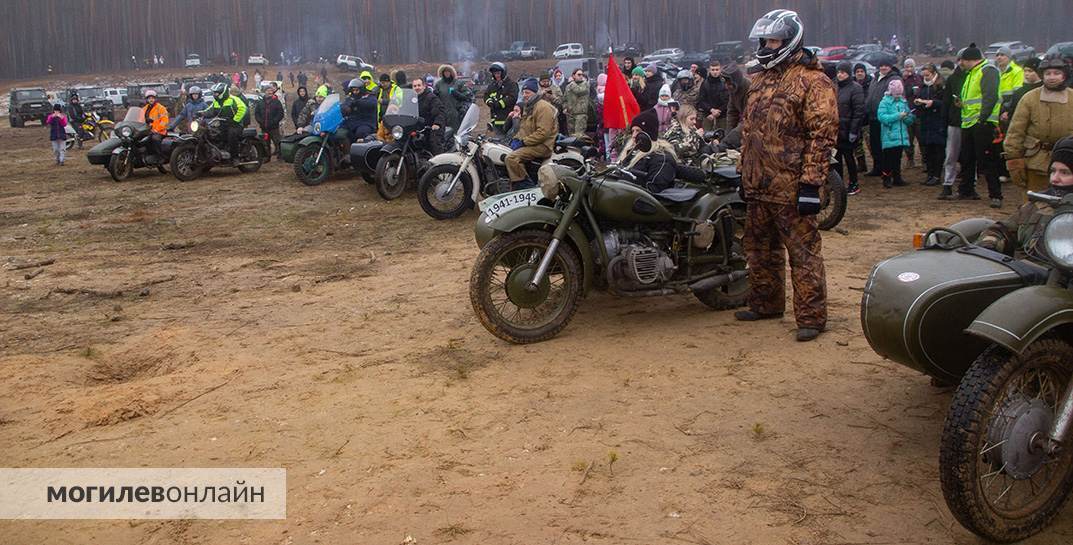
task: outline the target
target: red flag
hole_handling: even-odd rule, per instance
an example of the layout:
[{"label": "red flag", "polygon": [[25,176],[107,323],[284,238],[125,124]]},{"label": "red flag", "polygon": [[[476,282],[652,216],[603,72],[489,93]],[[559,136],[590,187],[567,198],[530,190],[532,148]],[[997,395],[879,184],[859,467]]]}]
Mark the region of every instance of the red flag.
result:
[{"label": "red flag", "polygon": [[640,108],[628,85],[625,76],[619,68],[612,53],[609,57],[607,68],[607,78],[604,97],[603,124],[605,128],[623,129],[627,128],[634,117],[640,113]]}]

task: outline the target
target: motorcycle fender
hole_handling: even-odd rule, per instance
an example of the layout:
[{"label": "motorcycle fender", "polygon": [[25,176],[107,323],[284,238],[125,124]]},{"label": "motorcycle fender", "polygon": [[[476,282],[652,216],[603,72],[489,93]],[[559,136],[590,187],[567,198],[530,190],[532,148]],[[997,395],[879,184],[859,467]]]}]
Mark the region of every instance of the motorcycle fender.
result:
[{"label": "motorcycle fender", "polygon": [[[432,157],[429,161],[429,168],[439,165],[447,165],[460,166],[465,160],[465,155],[457,153],[443,153]],[[481,181],[480,174],[476,166],[476,160],[470,162],[466,169],[472,183],[473,189],[471,197],[475,203],[479,202],[481,193]]]},{"label": "motorcycle fender", "polygon": [[313,136],[308,136],[300,140],[298,144],[299,147],[302,147],[310,145],[318,145],[322,142],[322,138],[318,135],[311,135]]},{"label": "motorcycle fender", "polygon": [[698,221],[704,221],[709,219],[717,211],[727,206],[737,206],[744,207],[745,203],[741,199],[737,191],[732,189],[721,193],[708,193],[703,195],[692,204],[686,213],[686,217]]},{"label": "motorcycle fender", "polygon": [[555,153],[550,157],[550,162],[555,163],[560,163],[563,161],[573,161],[579,164],[584,165],[586,161],[584,157],[579,153],[574,151],[567,151],[559,153]]},{"label": "motorcycle fender", "polygon": [[1042,335],[1064,324],[1073,323],[1073,292],[1067,289],[1045,285],[1025,287],[1003,296],[988,307],[965,329],[966,333],[977,336],[1000,345],[1014,353],[1019,354]]},{"label": "motorcycle fender", "polygon": [[397,141],[393,141],[384,144],[380,149],[381,153],[386,154],[390,154],[398,152],[402,149],[402,145],[400,145]]},{"label": "motorcycle fender", "polygon": [[[546,225],[552,231],[562,219],[562,210],[540,205],[535,205],[509,211],[491,222],[487,222],[485,214],[481,213],[476,222],[475,236],[478,247],[482,248],[497,235],[501,233],[509,233],[524,228],[534,228]],[[576,221],[569,227],[567,234],[581,258],[583,269],[583,295],[587,294],[592,285],[594,270],[594,260],[590,242]]]},{"label": "motorcycle fender", "polygon": [[255,137],[251,137],[247,139],[258,149],[258,153],[261,158],[263,163],[267,163],[271,161],[271,156],[268,146],[264,140],[260,138]]},{"label": "motorcycle fender", "polygon": [[114,155],[117,155],[127,150],[131,149],[126,146],[122,145],[118,145],[110,152]]}]

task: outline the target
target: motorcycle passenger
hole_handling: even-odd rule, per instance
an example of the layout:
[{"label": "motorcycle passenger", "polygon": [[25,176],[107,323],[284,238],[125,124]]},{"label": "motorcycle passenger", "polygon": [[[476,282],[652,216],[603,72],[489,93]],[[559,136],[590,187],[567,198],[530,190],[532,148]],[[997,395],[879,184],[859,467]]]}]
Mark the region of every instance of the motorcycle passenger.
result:
[{"label": "motorcycle passenger", "polygon": [[[1030,201],[1024,204],[1011,216],[1003,221],[996,222],[982,233],[976,245],[1013,256],[1019,252],[1029,258],[1037,257],[1043,261],[1048,261],[1038,247],[1042,240],[1046,226],[1056,211],[1051,203]],[[1044,193],[1062,197],[1073,191],[1073,136],[1067,136],[1058,141],[1051,151],[1051,161],[1049,169],[1049,187]]]},{"label": "motorcycle passenger", "polygon": [[309,132],[309,128],[315,116],[316,112],[327,96],[328,92],[326,88],[322,89],[318,89],[312,100],[307,100],[302,110],[298,115],[296,119],[296,133],[302,133]]},{"label": "motorcycle passenger", "polygon": [[658,138],[659,117],[655,109],[648,109],[639,114],[632,120],[630,125],[632,136],[629,142],[623,147],[621,165],[636,177],[635,183],[652,193],[658,193],[673,186],[678,172],[677,161],[673,146],[666,141]]},{"label": "motorcycle passenger", "polygon": [[445,124],[445,116],[443,104],[439,98],[431,89],[427,87],[424,80],[420,78],[413,79],[411,86],[416,95],[418,102],[418,115],[424,122],[426,127],[430,129],[428,133],[428,143],[430,151],[435,155],[441,152],[442,130]]},{"label": "motorcycle passenger", "polygon": [[168,130],[173,130],[178,127],[181,123],[193,121],[198,113],[208,108],[209,104],[203,99],[202,90],[197,86],[191,86],[188,90],[187,100],[178,116],[172,120],[168,125]]},{"label": "motorcycle passenger", "polygon": [[83,146],[82,141],[91,137],[85,131],[82,126],[86,118],[86,115],[82,106],[80,103],[80,99],[77,93],[70,93],[66,113],[69,123],[71,123],[78,136],[77,145],[80,150]]},{"label": "motorcycle passenger", "polygon": [[675,118],[671,121],[670,126],[662,138],[672,145],[678,157],[684,161],[697,156],[705,143],[703,139],[704,130],[697,127],[697,112],[694,107],[687,104],[681,105]]},{"label": "motorcycle passenger", "polygon": [[507,77],[506,66],[500,62],[494,62],[489,69],[492,79],[485,92],[485,103],[489,106],[493,130],[498,134],[502,135],[506,134],[508,125],[508,117],[517,102],[517,84]]},{"label": "motorcycle passenger", "polygon": [[169,116],[166,108],[161,104],[157,102],[157,91],[150,89],[145,92],[145,105],[143,111],[144,120],[149,125],[150,131],[148,142],[148,146],[153,155],[158,160],[162,159],[161,146],[161,142],[166,134],[169,121]]},{"label": "motorcycle passenger", "polygon": [[536,187],[535,181],[530,179],[524,163],[544,160],[552,155],[558,130],[557,111],[539,92],[539,86],[534,79],[525,80],[522,91],[523,107],[522,120],[516,140],[512,142],[512,146],[517,148],[505,157],[505,163],[508,173],[512,190],[525,189]]},{"label": "motorcycle passenger", "polygon": [[226,84],[221,83],[213,86],[212,91],[214,98],[211,107],[201,112],[207,117],[218,117],[222,119],[227,150],[231,157],[237,157],[239,145],[243,129],[242,123],[247,111],[247,106],[239,97],[234,95]]},{"label": "motorcycle passenger", "polygon": [[351,143],[375,133],[377,125],[377,101],[375,96],[371,93],[363,80],[358,77],[349,82],[347,89],[348,95],[341,105],[341,111],[345,118],[344,125],[348,131]]}]

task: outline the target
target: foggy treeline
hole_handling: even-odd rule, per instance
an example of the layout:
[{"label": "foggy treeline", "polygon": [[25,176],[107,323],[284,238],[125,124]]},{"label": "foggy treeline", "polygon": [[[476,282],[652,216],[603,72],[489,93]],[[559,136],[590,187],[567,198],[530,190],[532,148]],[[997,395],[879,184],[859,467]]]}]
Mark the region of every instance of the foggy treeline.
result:
[{"label": "foggy treeline", "polygon": [[550,53],[558,43],[576,41],[604,49],[609,42],[640,41],[647,50],[673,46],[702,51],[719,41],[745,38],[753,21],[769,9],[781,6],[799,11],[806,26],[806,42],[811,45],[847,45],[876,37],[886,42],[894,32],[920,47],[928,42],[943,43],[948,36],[958,45],[1020,39],[1040,49],[1058,41],[1073,40],[1073,0],[784,0],[778,3],[741,0],[3,0],[4,15],[0,24],[0,80],[44,74],[50,64],[57,73],[81,73],[130,68],[132,55],[141,60],[157,53],[174,67],[190,52],[222,64],[233,50],[243,59],[257,52],[278,63],[280,51],[309,60],[344,53],[364,56],[378,49],[382,63],[457,60],[462,50],[475,49],[480,57],[491,51],[506,48],[511,40],[532,41]]}]

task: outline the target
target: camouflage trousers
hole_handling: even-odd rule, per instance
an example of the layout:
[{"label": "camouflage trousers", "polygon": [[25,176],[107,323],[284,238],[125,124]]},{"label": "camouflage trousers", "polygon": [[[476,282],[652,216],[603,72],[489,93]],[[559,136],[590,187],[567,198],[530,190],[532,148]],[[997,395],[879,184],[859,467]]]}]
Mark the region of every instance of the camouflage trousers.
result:
[{"label": "camouflage trousers", "polygon": [[744,233],[744,248],[749,268],[750,294],[748,302],[752,311],[764,314],[782,314],[785,310],[785,254],[789,254],[794,311],[798,328],[824,329],[827,318],[825,271],[821,251],[821,240],[815,216],[799,216],[795,203],[786,205],[749,201]]}]

